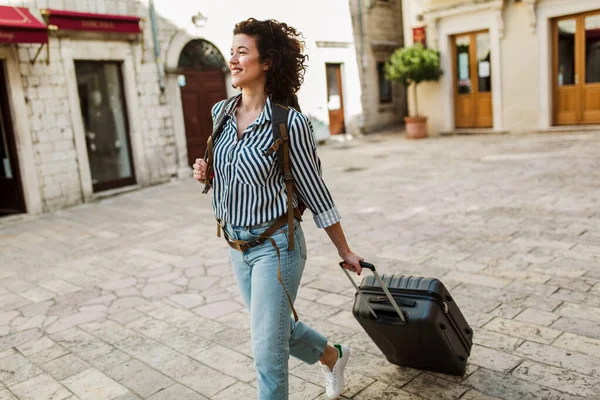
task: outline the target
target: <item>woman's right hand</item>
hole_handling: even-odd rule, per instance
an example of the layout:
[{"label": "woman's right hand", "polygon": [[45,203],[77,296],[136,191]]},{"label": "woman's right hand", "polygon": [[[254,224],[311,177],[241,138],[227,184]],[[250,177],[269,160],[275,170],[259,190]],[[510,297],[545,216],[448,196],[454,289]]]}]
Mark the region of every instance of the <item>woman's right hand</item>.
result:
[{"label": "woman's right hand", "polygon": [[207,164],[205,160],[201,158],[198,158],[193,165],[193,175],[194,179],[202,183],[205,183]]}]

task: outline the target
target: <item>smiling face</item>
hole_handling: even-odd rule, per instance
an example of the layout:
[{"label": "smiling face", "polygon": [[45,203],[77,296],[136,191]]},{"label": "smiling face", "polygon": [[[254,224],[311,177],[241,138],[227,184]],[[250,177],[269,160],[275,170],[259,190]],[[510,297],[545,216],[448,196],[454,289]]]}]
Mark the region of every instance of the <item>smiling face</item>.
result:
[{"label": "smiling face", "polygon": [[260,85],[264,86],[266,82],[266,78],[270,63],[266,61],[260,62],[260,56],[255,38],[251,36],[243,34],[236,34],[234,38],[231,51],[231,57],[229,62],[229,66],[231,73],[231,82],[234,87],[243,88],[253,87]]}]

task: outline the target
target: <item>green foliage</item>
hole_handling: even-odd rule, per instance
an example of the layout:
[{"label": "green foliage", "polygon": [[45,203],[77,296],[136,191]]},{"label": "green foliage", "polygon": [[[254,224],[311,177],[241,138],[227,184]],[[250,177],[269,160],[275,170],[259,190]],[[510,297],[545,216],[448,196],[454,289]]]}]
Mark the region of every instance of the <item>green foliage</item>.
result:
[{"label": "green foliage", "polygon": [[419,43],[409,47],[397,49],[390,58],[385,67],[387,79],[408,86],[413,83],[418,84],[424,81],[437,81],[443,73],[440,67],[440,61],[439,52],[433,49],[425,48]]}]

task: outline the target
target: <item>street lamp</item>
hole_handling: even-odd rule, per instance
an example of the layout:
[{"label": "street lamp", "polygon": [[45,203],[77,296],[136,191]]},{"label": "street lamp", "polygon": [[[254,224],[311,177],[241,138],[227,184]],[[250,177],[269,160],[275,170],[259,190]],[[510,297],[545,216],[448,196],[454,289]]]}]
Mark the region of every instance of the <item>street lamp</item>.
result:
[{"label": "street lamp", "polygon": [[191,19],[192,22],[196,27],[201,28],[206,26],[207,21],[207,17],[205,16],[200,12],[196,13],[198,14],[192,16]]}]

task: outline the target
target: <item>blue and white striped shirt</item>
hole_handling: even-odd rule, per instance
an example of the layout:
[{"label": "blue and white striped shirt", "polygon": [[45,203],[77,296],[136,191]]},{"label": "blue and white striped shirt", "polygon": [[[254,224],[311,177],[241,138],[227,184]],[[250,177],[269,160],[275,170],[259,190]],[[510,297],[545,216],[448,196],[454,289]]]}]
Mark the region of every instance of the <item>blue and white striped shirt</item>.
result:
[{"label": "blue and white striped shirt", "polygon": [[[213,206],[216,218],[236,226],[251,226],[270,221],[287,212],[287,193],[284,181],[276,160],[276,153],[266,158],[262,153],[274,144],[271,124],[272,108],[270,98],[257,119],[245,130],[241,140],[237,139],[237,123],[235,112],[240,96],[229,104],[226,111],[230,115],[217,142],[214,146],[214,155]],[[335,224],[341,217],[321,176],[321,163],[317,155],[316,146],[311,124],[306,116],[290,108],[288,120],[292,174],[296,188],[293,201],[294,207],[298,205],[298,195],[312,212],[317,227],[322,228]],[[225,103],[224,99],[212,108],[213,124]]]}]

